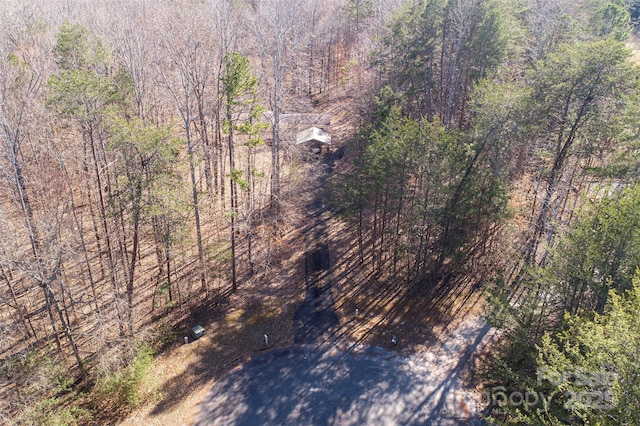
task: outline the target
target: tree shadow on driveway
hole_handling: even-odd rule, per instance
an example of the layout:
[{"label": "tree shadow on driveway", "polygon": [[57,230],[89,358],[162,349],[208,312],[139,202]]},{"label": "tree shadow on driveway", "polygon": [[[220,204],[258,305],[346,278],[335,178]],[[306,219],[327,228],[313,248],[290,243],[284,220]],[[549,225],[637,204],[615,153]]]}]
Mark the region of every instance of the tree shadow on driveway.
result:
[{"label": "tree shadow on driveway", "polygon": [[[460,368],[455,368],[443,375],[429,372],[430,365],[427,361],[400,357],[396,354],[377,347],[372,347],[359,353],[345,352],[328,347],[318,348],[311,345],[301,345],[271,351],[235,370],[216,383],[201,404],[195,425],[312,425],[354,425],[358,424],[377,425],[447,425],[482,424],[480,420],[472,417],[465,405],[472,403],[456,384],[459,380]],[[482,339],[484,328],[476,342]]]}]

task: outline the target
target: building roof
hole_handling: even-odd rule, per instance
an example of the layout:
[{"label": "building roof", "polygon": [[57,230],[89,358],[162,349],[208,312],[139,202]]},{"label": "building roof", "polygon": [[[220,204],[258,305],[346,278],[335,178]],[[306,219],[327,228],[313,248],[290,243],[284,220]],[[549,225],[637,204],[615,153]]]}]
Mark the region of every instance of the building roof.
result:
[{"label": "building roof", "polygon": [[298,133],[296,139],[297,144],[303,144],[309,142],[318,142],[326,144],[331,146],[331,135],[327,132],[317,127],[312,127]]}]

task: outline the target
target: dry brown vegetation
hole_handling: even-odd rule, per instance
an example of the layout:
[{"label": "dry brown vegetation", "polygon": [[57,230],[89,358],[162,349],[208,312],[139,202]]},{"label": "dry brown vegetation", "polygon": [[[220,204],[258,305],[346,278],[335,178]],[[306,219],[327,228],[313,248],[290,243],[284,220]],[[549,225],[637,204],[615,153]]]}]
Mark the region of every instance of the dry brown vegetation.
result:
[{"label": "dry brown vegetation", "polygon": [[[296,338],[296,311],[305,304],[310,229],[320,230],[331,265],[319,271],[330,281],[331,301],[340,325],[322,337],[347,349],[363,343],[418,353],[438,341],[465,316],[483,310],[487,283],[509,304],[529,267],[546,265],[558,234],[571,224],[584,197],[599,196],[625,185],[618,177],[593,177],[593,166],[628,167],[617,158],[635,150],[635,130],[627,129],[635,75],[618,43],[599,34],[612,28],[579,12],[574,18],[575,32],[567,32],[565,18],[577,11],[572,2],[531,3],[527,12],[513,10],[507,1],[486,2],[471,0],[418,3],[404,9],[388,27],[399,1],[309,0],[221,0],[11,1],[0,4],[0,9],[0,113],[0,374],[0,422],[23,424],[88,423],[178,423],[190,418],[205,390],[226,373],[265,350],[292,344]],[[287,122],[288,113],[330,115],[333,151],[323,157],[294,142],[299,129]],[[186,345],[183,338],[196,323],[206,328],[205,337]],[[544,316],[533,301],[531,318]],[[232,67],[235,56],[247,67]],[[586,2],[595,14],[599,2]],[[339,203],[350,204],[349,218]],[[529,295],[538,300],[540,286]],[[317,212],[319,196],[326,206]]]},{"label": "dry brown vegetation", "polygon": [[[272,144],[255,147],[250,163],[244,137],[236,139],[236,167],[251,178],[247,190],[240,191],[237,234],[238,292],[230,292],[230,205],[229,152],[221,112],[225,109],[220,87],[225,54],[236,51],[248,57],[259,80],[258,101],[270,110],[311,113],[313,104],[331,105],[327,98],[348,89],[359,94],[362,71],[368,40],[353,33],[351,18],[341,13],[342,2],[292,2],[290,8],[261,3],[216,1],[175,4],[166,1],[132,2],[6,2],[0,9],[3,21],[11,24],[2,29],[0,80],[3,97],[1,113],[0,258],[0,358],[7,380],[2,380],[0,418],[28,423],[39,416],[45,424],[57,406],[89,408],[99,422],[114,422],[130,408],[117,406],[118,398],[94,394],[94,386],[123,371],[136,356],[141,341],[153,341],[159,354],[171,353],[191,326],[197,323],[207,326],[207,338],[220,341],[211,354],[218,366],[171,384],[160,381],[150,400],[164,394],[164,404],[183,388],[215,378],[251,353],[267,331],[273,346],[288,343],[290,316],[300,296],[300,227],[304,220],[307,174],[306,153],[287,139],[288,129],[262,135]],[[286,36],[273,45],[265,42],[277,28],[268,23],[281,18],[287,20]],[[355,111],[353,94],[331,108]],[[62,368],[43,377],[39,372],[53,364]],[[281,140],[275,153],[274,136]],[[257,342],[250,337],[260,329]],[[247,115],[239,110],[237,120]]]}]

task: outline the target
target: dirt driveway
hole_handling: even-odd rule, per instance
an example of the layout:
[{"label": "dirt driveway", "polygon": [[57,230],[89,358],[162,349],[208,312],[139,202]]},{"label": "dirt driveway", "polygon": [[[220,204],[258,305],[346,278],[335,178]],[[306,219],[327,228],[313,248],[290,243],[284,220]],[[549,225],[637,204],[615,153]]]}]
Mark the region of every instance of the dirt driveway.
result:
[{"label": "dirt driveway", "polygon": [[[338,324],[331,288],[331,261],[327,244],[324,215],[326,208],[320,195],[307,206],[309,220],[305,233],[305,263],[306,297],[294,316],[294,345],[270,351],[235,369],[215,383],[202,402],[194,422],[198,425],[440,425],[483,424],[477,413],[477,397],[466,388],[464,377],[474,352],[490,339],[493,332],[479,314],[468,315],[425,352],[406,356],[377,347],[351,343],[334,337],[335,328]],[[331,159],[327,159],[327,173],[331,171]]]}]

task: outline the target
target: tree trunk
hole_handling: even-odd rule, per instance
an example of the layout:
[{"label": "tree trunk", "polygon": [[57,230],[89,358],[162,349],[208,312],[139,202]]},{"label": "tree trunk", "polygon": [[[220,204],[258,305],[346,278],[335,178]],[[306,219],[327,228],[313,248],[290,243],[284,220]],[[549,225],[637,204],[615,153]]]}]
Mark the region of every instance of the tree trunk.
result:
[{"label": "tree trunk", "polygon": [[232,283],[232,291],[236,292],[237,288],[236,254],[236,223],[238,211],[237,184],[234,177],[235,169],[234,143],[233,140],[233,126],[231,123],[232,119],[231,106],[232,99],[228,98],[227,101],[227,119],[229,122],[228,147],[229,158],[230,178],[231,211],[231,228],[230,232],[231,242],[231,261]]},{"label": "tree trunk", "polygon": [[139,233],[140,211],[141,208],[140,203],[142,192],[141,182],[138,181],[134,191],[134,197],[132,209],[132,217],[133,227],[131,260],[129,270],[129,276],[127,284],[127,301],[128,305],[127,314],[127,323],[129,334],[132,338],[134,336],[133,331],[134,330],[133,323],[134,293],[134,287],[136,263],[139,249]]}]

